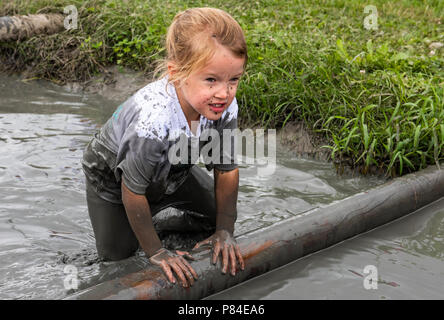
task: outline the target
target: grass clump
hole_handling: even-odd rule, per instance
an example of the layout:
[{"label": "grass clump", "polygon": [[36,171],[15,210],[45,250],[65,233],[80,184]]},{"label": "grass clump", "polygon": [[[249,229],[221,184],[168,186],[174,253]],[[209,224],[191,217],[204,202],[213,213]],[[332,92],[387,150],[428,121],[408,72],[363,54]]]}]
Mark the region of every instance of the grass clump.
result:
[{"label": "grass clump", "polygon": [[369,1],[324,0],[320,1],[276,1],[266,0],[242,2],[230,0],[196,1],[92,0],[86,1],[66,0],[0,1],[0,15],[46,12],[63,12],[63,6],[75,4],[79,13],[79,28],[56,35],[35,37],[23,42],[0,44],[3,67],[18,70],[30,68],[32,76],[60,81],[86,80],[110,64],[117,64],[150,73],[153,69],[155,61],[164,54],[162,46],[167,27],[176,13],[189,7],[210,6],[225,9],[237,19],[245,31],[250,55],[247,73],[238,91],[241,116],[245,125],[258,125],[266,127],[283,127],[290,121],[304,121],[312,130],[329,139],[332,159],[340,166],[348,165],[359,168],[364,174],[372,168],[378,168],[392,175],[399,175],[421,169],[430,164],[440,164],[444,158],[444,68],[443,48],[437,48],[444,40],[443,2],[411,0],[393,1],[376,0],[371,3],[378,9],[377,30],[365,30],[363,23],[368,14],[364,10]]}]

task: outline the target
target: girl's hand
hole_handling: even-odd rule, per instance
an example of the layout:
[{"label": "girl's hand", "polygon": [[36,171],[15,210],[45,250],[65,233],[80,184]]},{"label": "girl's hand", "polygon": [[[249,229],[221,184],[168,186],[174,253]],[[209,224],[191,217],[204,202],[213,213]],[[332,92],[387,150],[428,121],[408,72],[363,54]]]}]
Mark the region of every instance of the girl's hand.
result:
[{"label": "girl's hand", "polygon": [[153,255],[149,258],[150,262],[161,267],[170,282],[176,283],[176,279],[171,271],[173,270],[179,278],[182,283],[183,287],[187,287],[194,284],[194,279],[197,280],[198,276],[197,274],[185,258],[195,260],[188,252],[176,250],[176,253],[170,251],[164,248],[161,248]]},{"label": "girl's hand", "polygon": [[210,245],[213,250],[212,264],[216,264],[219,254],[222,253],[222,273],[226,273],[230,259],[231,273],[234,276],[236,273],[236,262],[238,261],[242,270],[244,270],[245,265],[238,245],[235,239],[232,234],[225,230],[217,230],[213,235],[206,239],[196,244],[193,250],[197,249],[203,245]]}]

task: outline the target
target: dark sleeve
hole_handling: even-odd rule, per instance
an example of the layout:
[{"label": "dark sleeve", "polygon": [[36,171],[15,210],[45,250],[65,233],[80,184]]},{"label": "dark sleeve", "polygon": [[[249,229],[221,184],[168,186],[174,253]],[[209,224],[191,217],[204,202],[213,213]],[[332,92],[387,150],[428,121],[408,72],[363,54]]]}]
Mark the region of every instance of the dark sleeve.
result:
[{"label": "dark sleeve", "polygon": [[232,103],[229,107],[225,112],[216,128],[219,133],[219,140],[220,160],[216,163],[211,163],[205,164],[208,171],[212,170],[214,168],[221,171],[230,171],[235,169],[238,167],[237,158],[236,134],[237,128],[237,122],[238,106],[235,98]]},{"label": "dark sleeve", "polygon": [[166,155],[167,148],[163,142],[159,140],[142,137],[138,137],[135,132],[128,137],[124,136],[122,143],[120,145],[119,151],[117,159],[116,174],[121,181],[121,176],[123,176],[128,189],[137,194],[145,194],[146,190],[151,182],[157,171],[161,163],[163,162]]}]

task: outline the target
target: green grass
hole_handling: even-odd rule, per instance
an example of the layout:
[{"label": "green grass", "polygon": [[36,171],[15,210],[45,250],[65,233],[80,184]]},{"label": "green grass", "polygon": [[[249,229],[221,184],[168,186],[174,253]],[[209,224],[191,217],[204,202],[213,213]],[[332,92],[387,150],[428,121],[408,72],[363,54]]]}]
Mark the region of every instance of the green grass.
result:
[{"label": "green grass", "polygon": [[[76,4],[80,15],[79,29],[45,37],[35,37],[21,43],[0,44],[0,55],[14,58],[13,67],[18,71],[32,65],[32,76],[59,81],[86,80],[109,64],[116,64],[147,72],[153,71],[153,62],[163,55],[162,44],[167,27],[176,13],[188,7],[211,6],[225,9],[237,19],[245,31],[249,50],[249,66],[237,94],[244,126],[282,127],[289,121],[303,121],[314,131],[328,139],[332,157],[337,163],[359,168],[364,174],[372,167],[380,168],[393,176],[421,169],[430,164],[438,164],[444,160],[444,48],[436,50],[435,55],[430,55],[429,43],[444,42],[444,3],[440,1],[318,1],[201,1],[121,0],[81,1],[69,0],[8,1],[0,0],[0,15],[62,11],[65,5]],[[378,10],[378,30],[368,30],[363,27],[365,5],[374,4]]]}]

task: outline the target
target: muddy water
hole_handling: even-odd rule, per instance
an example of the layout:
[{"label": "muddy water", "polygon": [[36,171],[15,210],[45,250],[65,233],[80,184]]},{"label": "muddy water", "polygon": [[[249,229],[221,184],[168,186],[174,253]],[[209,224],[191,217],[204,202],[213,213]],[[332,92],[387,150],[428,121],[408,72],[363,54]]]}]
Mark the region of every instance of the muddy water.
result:
[{"label": "muddy water", "polygon": [[[17,78],[0,76],[0,299],[60,299],[73,292],[65,289],[64,282],[70,274],[63,273],[66,266],[75,266],[81,289],[124,273],[137,270],[147,264],[143,252],[138,252],[134,257],[118,262],[102,262],[97,259],[93,234],[86,207],[84,179],[80,163],[83,148],[93,134],[107,119],[122,101],[107,100],[100,96],[71,92],[49,83],[36,81],[24,82]],[[337,177],[331,165],[315,161],[299,159],[278,147],[277,172],[268,178],[257,177],[255,167],[242,165],[238,206],[239,216],[236,226],[236,235],[266,226],[326,203],[346,197],[382,183],[382,178]]]},{"label": "muddy water", "polygon": [[[341,243],[298,260],[258,277],[207,298],[208,299],[381,299],[444,299],[444,198],[441,199],[415,212],[390,223]],[[370,281],[373,276],[376,280],[373,286]],[[366,266],[374,266],[365,270]]]}]

